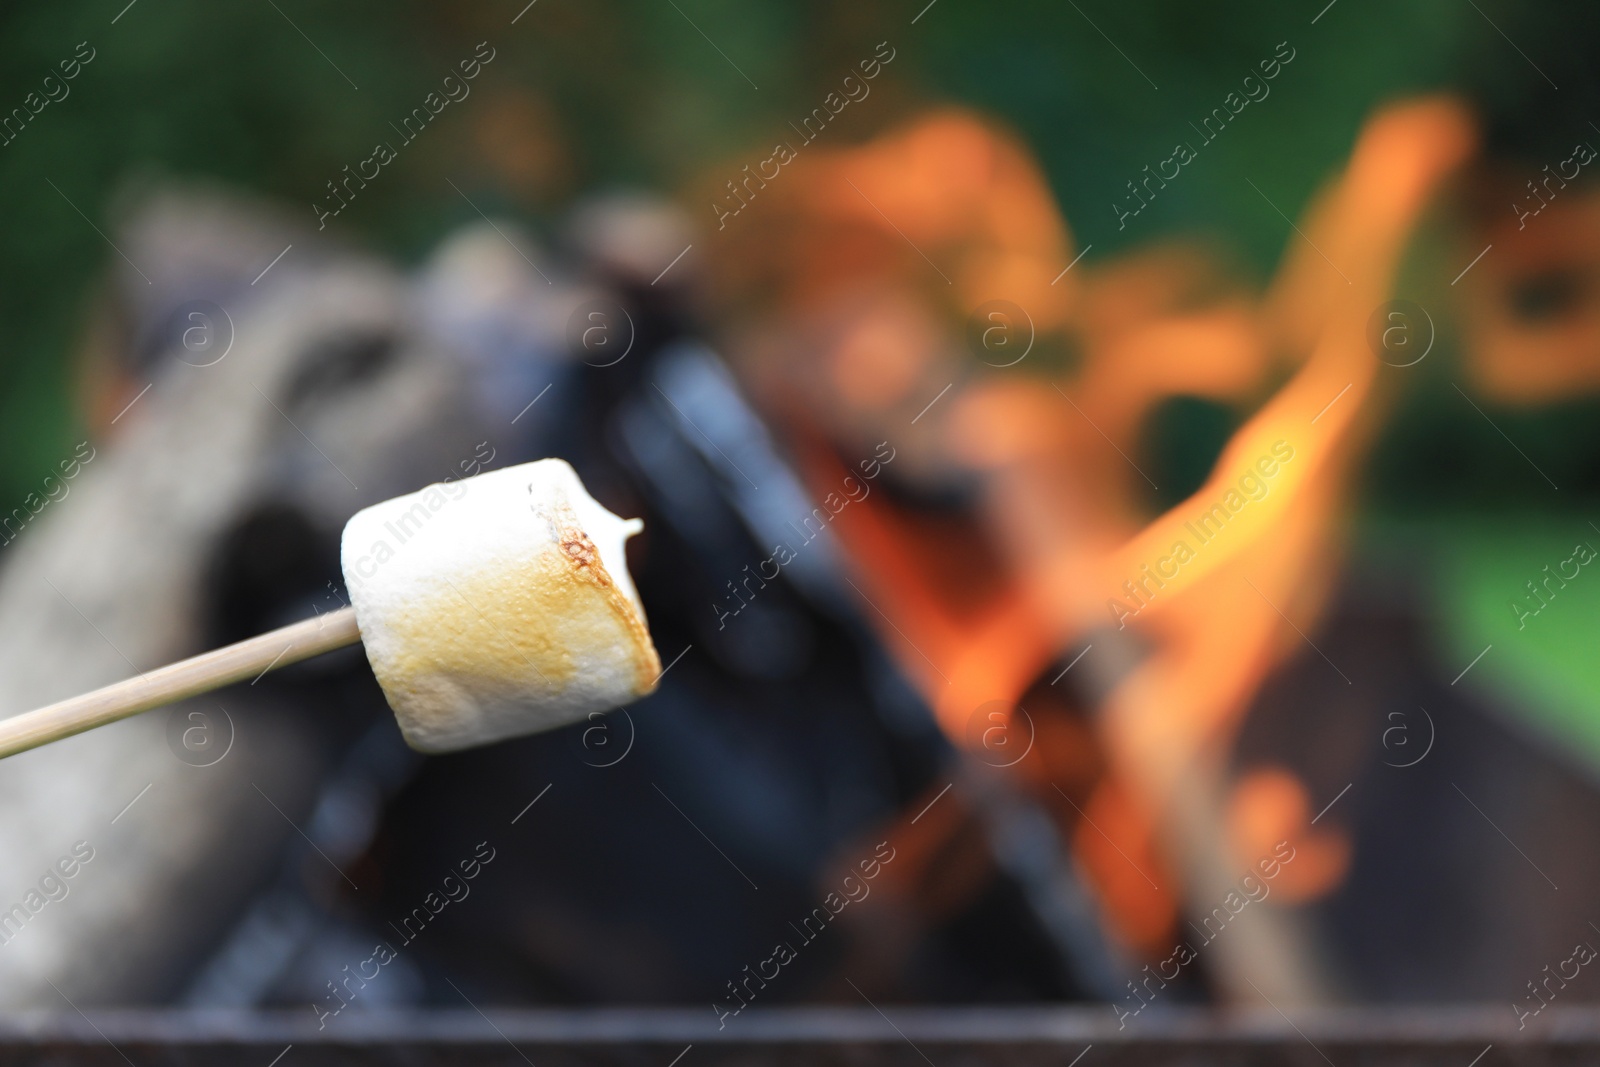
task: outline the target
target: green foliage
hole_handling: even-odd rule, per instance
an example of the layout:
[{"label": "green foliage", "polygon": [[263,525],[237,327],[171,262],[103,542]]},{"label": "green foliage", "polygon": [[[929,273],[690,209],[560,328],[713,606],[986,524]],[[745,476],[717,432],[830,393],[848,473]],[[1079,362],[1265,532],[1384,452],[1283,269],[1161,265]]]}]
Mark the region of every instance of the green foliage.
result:
[{"label": "green foliage", "polygon": [[1579,519],[1521,518],[1490,522],[1472,517],[1423,532],[1434,549],[1419,554],[1433,562],[1438,672],[1449,679],[1489,648],[1473,669],[1476,684],[1498,694],[1500,706],[1517,710],[1519,721],[1592,767],[1600,765],[1600,715],[1593,696],[1600,688],[1600,659],[1593,654],[1594,622],[1600,607],[1600,559],[1583,565],[1575,549],[1581,544],[1594,553],[1600,538],[1593,525]]},{"label": "green foliage", "polygon": [[1228,440],[1243,422],[1238,412],[1215,402],[1191,396],[1176,396],[1166,401],[1148,418],[1140,452],[1147,462],[1142,468],[1155,487],[1149,490],[1150,514],[1155,515],[1165,512],[1197,492],[1205,482]]}]

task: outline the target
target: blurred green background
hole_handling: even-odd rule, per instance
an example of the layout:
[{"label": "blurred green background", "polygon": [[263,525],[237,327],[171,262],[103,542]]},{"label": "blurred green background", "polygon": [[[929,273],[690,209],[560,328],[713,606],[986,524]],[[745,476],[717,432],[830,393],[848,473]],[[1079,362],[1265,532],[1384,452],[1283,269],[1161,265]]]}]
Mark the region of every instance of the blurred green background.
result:
[{"label": "blurred green background", "polygon": [[[1249,181],[1291,217],[1346,155],[1362,117],[1380,102],[1408,92],[1452,87],[1474,98],[1488,119],[1493,150],[1547,161],[1572,143],[1596,100],[1589,68],[1597,16],[1558,5],[1515,5],[1499,0],[1430,0],[1195,3],[1019,0],[1003,4],[772,0],[759,6],[719,0],[503,0],[470,3],[147,0],[73,0],[55,5],[8,4],[0,18],[0,110],[17,106],[83,40],[97,51],[64,100],[50,104],[0,156],[0,505],[20,501],[77,441],[68,361],[100,273],[115,254],[65,196],[102,230],[113,232],[115,194],[129,183],[174,176],[211,178],[275,198],[308,221],[327,180],[359,160],[481,40],[497,50],[473,89],[483,97],[539,101],[562,159],[535,195],[508,178],[475,104],[449,108],[333,223],[338,232],[409,264],[473,212],[445,179],[469,191],[480,206],[547,227],[574,193],[619,184],[677,190],[720,160],[770,145],[883,39],[898,53],[868,99],[825,136],[859,137],[931,103],[966,103],[1003,118],[1040,156],[1080,243],[1093,244],[1095,259],[1175,232],[1212,236],[1264,279],[1291,234]],[[1445,516],[1580,509],[1596,484],[1600,423],[1587,403],[1565,412],[1492,412],[1566,491],[1550,495],[1483,420],[1453,398],[1448,344],[1423,370],[1378,457],[1369,497],[1378,509]],[[1120,232],[1110,204],[1142,167],[1158,160],[1282,41],[1296,51],[1264,101],[1252,105],[1145,211]],[[1206,455],[1230,423],[1203,415],[1192,421]]]}]

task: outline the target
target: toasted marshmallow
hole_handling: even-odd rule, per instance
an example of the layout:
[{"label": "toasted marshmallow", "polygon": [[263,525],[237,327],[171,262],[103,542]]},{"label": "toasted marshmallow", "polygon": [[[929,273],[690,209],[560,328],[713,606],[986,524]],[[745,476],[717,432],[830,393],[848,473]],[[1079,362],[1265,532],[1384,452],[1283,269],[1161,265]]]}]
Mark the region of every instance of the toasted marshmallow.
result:
[{"label": "toasted marshmallow", "polygon": [[342,539],[342,566],[367,656],[409,745],[426,753],[448,752],[553,728],[623,705],[652,691],[662,669],[623,555],[627,538],[643,530],[640,519],[622,520],[592,499],[567,462],[549,458],[434,486],[366,508],[348,520]]}]

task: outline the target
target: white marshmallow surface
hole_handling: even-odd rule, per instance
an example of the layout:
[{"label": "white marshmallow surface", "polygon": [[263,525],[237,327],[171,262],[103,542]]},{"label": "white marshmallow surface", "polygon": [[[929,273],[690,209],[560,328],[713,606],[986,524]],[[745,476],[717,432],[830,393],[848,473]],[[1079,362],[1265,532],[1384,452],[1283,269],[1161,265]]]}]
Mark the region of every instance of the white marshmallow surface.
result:
[{"label": "white marshmallow surface", "polygon": [[409,745],[425,753],[447,752],[554,728],[627,703],[651,691],[662,669],[623,555],[627,538],[643,529],[641,520],[621,520],[593,499],[565,460],[545,459],[437,485],[363,509],[349,520],[342,536],[341,561],[368,659]]}]

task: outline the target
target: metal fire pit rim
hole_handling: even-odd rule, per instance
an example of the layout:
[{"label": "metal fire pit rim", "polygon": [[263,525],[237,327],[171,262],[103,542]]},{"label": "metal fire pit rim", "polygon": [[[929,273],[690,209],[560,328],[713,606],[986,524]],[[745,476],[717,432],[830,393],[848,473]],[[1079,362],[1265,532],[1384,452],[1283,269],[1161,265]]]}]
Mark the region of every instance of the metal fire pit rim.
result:
[{"label": "metal fire pit rim", "polygon": [[1182,1008],[1146,1012],[1120,1028],[1115,1013],[1107,1006],[916,1006],[751,1008],[720,1023],[714,1010],[676,1007],[514,1008],[484,1004],[477,1007],[346,1012],[320,1027],[313,1009],[260,1011],[158,1009],[88,1009],[86,1014],[34,1011],[0,1013],[0,1044],[263,1044],[279,1041],[303,1045],[463,1045],[510,1042],[537,1045],[732,1045],[927,1044],[939,1046],[1096,1045],[1274,1046],[1296,1042],[1323,1045],[1576,1045],[1600,1048],[1600,1006],[1551,1006],[1519,1032],[1514,1011],[1506,1004],[1295,1010],[1288,1019],[1269,1007],[1245,1012]]}]

